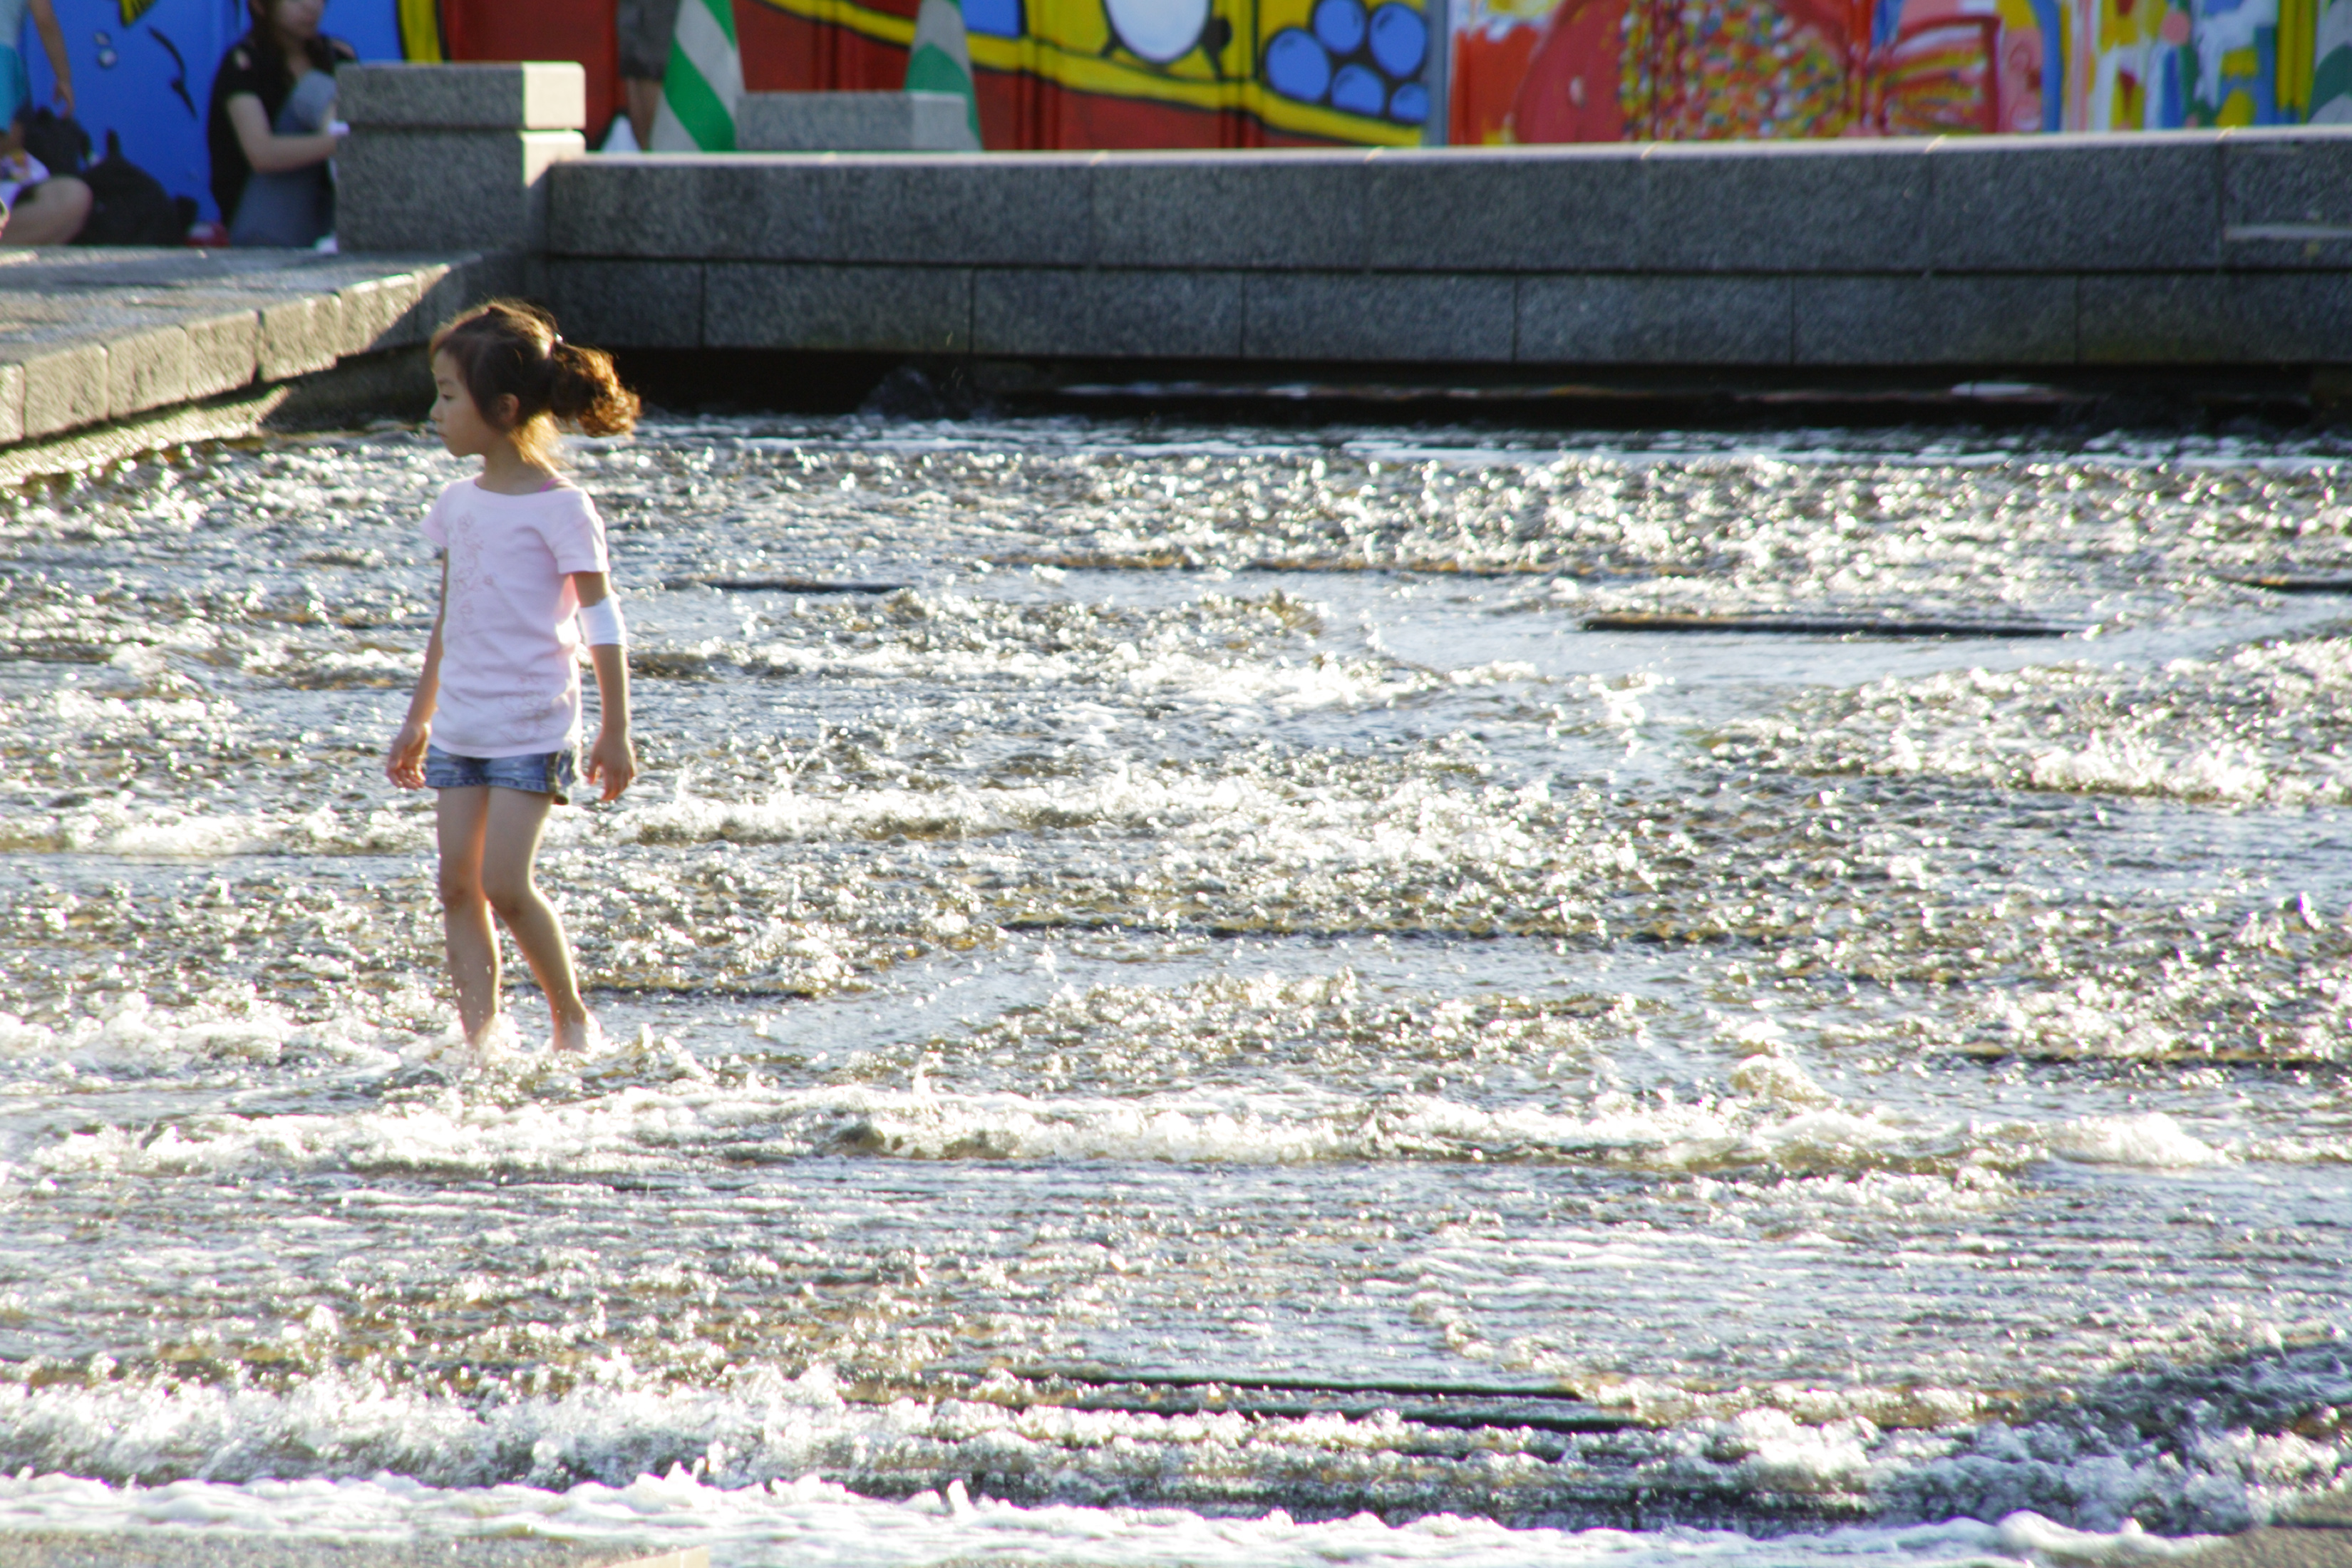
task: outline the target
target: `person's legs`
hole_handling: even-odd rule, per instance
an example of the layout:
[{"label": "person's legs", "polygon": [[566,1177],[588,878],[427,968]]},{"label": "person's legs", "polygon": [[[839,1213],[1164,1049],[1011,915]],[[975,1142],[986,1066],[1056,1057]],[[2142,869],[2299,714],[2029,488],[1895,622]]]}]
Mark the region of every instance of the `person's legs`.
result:
[{"label": "person's legs", "polygon": [[639,147],[649,150],[661,100],[663,81],[677,25],[679,0],[620,0],[615,11],[620,71],[625,82],[626,112]]},{"label": "person's legs", "polygon": [[436,790],[436,826],[439,852],[438,892],[443,907],[447,961],[455,987],[463,1034],[469,1044],[482,1044],[496,1018],[499,1003],[499,959],[483,881],[484,847],[492,795],[509,793],[483,785]]},{"label": "person's legs", "polygon": [[651,142],[653,126],[661,102],[662,82],[653,79],[631,78],[625,80],[627,103],[626,110],[632,132],[641,148],[649,148]]},{"label": "person's legs", "polygon": [[578,992],[568,942],[560,917],[535,886],[533,865],[551,802],[551,795],[501,787],[491,788],[481,881],[486,898],[524,956],[549,1003],[556,1047],[577,1049],[586,1044],[588,1012]]},{"label": "person's legs", "polygon": [[68,176],[49,178],[28,189],[9,212],[5,230],[0,232],[0,245],[21,247],[68,244],[79,234],[89,216],[94,200],[89,187],[79,179]]}]

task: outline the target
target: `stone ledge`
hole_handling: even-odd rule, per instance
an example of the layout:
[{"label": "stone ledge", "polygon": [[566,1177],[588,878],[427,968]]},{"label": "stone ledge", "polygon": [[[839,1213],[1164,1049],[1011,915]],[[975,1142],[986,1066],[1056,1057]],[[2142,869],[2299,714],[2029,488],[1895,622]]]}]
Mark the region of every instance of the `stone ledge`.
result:
[{"label": "stone ledge", "polygon": [[558,257],[924,265],[1536,273],[1602,270],[1748,273],[2177,271],[2242,260],[2284,267],[2321,265],[2352,248],[2352,127],[2316,127],[2263,138],[2225,131],[1812,142],[1629,144],[1552,147],[932,154],[898,153],[754,153],[582,158],[550,170],[549,252]]},{"label": "stone ledge", "polygon": [[1106,359],[1755,368],[2352,363],[2352,276],[2305,271],[2236,275],[2210,269],[2146,273],[1507,272],[1400,273],[1371,270],[1021,267],[556,258],[541,263],[545,291],[579,340],[615,349],[728,349]]},{"label": "stone ledge", "polygon": [[348,258],[294,252],[215,253],[162,250],[105,253],[31,252],[0,265],[0,445],[38,439],[328,370],[343,361],[420,343],[435,323],[473,300],[511,290],[520,274],[519,258],[506,256]]}]

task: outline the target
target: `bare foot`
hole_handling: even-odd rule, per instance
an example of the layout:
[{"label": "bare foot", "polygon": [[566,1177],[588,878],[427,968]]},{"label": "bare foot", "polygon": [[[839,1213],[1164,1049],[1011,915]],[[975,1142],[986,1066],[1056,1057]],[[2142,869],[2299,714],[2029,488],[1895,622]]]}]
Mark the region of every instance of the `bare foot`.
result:
[{"label": "bare foot", "polygon": [[604,1037],[601,1026],[593,1015],[583,1013],[578,1019],[569,1020],[559,1017],[554,1020],[551,1047],[557,1051],[586,1053],[602,1047]]}]

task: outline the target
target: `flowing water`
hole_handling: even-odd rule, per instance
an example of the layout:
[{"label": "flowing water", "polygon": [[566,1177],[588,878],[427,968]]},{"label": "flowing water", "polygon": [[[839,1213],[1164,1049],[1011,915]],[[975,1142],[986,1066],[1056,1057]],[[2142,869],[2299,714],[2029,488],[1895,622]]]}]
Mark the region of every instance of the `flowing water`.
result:
[{"label": "flowing water", "polygon": [[[2243,575],[2352,576],[2346,458],[2324,439],[2097,437],[1945,429],[1618,437],[1035,421],[929,426],[743,419],[665,422],[573,454],[608,520],[632,620],[643,781],[621,804],[560,812],[542,860],[611,1039],[585,1059],[551,1060],[528,986],[509,994],[519,1037],[482,1058],[454,1042],[432,894],[431,806],[379,773],[429,624],[435,570],[415,522],[459,466],[412,429],[187,449],[0,500],[0,1526],[374,1536],[539,1533],[712,1544],[720,1563],[2138,1562],[2166,1536],[2242,1529],[2352,1479],[2352,601],[2242,585]],[[1867,637],[1584,629],[1621,613],[2045,622],[2065,637]],[[905,586],[884,594],[745,587],[785,579]]]}]

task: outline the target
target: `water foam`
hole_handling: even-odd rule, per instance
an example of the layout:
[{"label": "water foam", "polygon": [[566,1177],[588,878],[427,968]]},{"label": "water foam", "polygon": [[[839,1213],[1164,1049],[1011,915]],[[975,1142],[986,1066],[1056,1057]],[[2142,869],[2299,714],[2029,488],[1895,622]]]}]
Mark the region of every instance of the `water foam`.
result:
[{"label": "water foam", "polygon": [[194,1481],[120,1489],[55,1474],[0,1480],[0,1519],[16,1527],[100,1533],[195,1531],[205,1540],[240,1535],[341,1542],[541,1538],[662,1550],[704,1545],[730,1568],[923,1568],[986,1560],[1083,1568],[1321,1568],[1341,1562],[1370,1568],[1970,1568],[2055,1562],[2097,1568],[2185,1561],[2211,1543],[2152,1537],[2132,1526],[2106,1533],[2074,1530],[2025,1511],[1991,1525],[1967,1521],[1899,1528],[1854,1527],[1762,1540],[1730,1531],[1507,1529],[1482,1519],[1440,1514],[1391,1525],[1369,1513],[1330,1521],[1297,1521],[1280,1510],[1255,1517],[1207,1515],[1179,1508],[1024,1507],[972,1494],[961,1479],[898,1503],[870,1500],[813,1476],[754,1488],[716,1489],[676,1469],[612,1487],[592,1482],[556,1491],[518,1486],[455,1492],[390,1476],[337,1481],[266,1481],[237,1487]]}]

